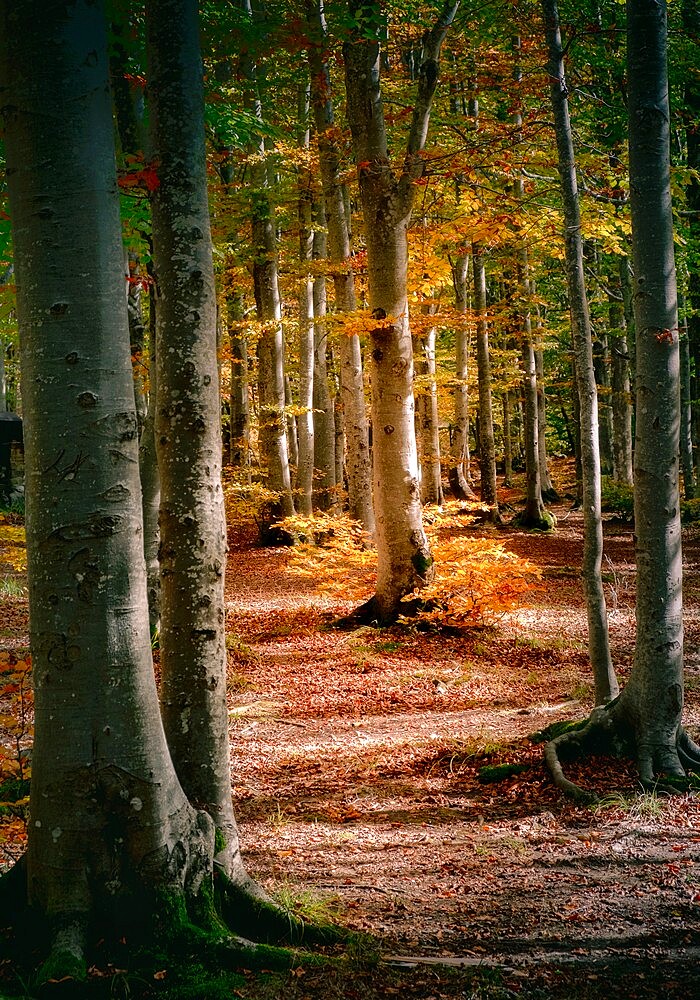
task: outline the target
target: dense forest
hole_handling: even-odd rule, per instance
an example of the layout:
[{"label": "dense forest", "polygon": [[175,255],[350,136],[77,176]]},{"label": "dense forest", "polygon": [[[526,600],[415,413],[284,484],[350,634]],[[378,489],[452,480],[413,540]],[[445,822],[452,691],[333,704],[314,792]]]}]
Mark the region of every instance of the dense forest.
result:
[{"label": "dense forest", "polygon": [[[338,956],[352,939],[343,923],[303,918],[270,894],[245,863],[231,794],[232,662],[245,646],[245,614],[234,611],[252,559],[263,591],[283,564],[337,600],[322,626],[337,635],[339,672],[346,635],[389,634],[398,647],[419,633],[451,650],[514,609],[542,575],[542,546],[562,537],[562,517],[580,526],[569,542],[579,589],[590,697],[574,720],[541,729],[549,792],[579,811],[600,800],[585,779],[587,762],[602,775],[633,774],[641,794],[682,799],[690,816],[700,763],[695,714],[684,718],[683,530],[692,550],[700,505],[700,3],[641,0],[395,3],[390,0],[145,0],[1,0],[0,51],[3,181],[0,210],[0,559],[8,623],[28,590],[29,638],[26,652],[12,630],[2,637],[0,796],[0,843],[11,843],[0,884],[5,964],[41,988],[98,995],[109,967],[148,968],[151,994],[175,960],[195,955],[205,969],[305,968],[291,944]],[[635,636],[628,661],[611,644],[610,567],[605,512],[625,519],[634,573]],[[510,761],[499,774],[511,779],[524,765]],[[451,693],[438,676],[433,697]],[[26,980],[7,978],[13,996]]]}]

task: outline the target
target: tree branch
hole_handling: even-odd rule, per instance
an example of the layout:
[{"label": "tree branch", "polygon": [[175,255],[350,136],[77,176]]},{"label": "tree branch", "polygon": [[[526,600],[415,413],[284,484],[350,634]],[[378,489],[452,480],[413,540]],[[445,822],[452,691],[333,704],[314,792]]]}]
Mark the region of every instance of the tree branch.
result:
[{"label": "tree branch", "polygon": [[404,195],[410,184],[420,177],[423,171],[423,166],[419,155],[425,146],[432,102],[439,78],[439,58],[443,42],[459,8],[460,0],[447,0],[433,27],[424,34],[422,41],[422,57],[419,72],[418,92],[415,103],[400,186]]}]

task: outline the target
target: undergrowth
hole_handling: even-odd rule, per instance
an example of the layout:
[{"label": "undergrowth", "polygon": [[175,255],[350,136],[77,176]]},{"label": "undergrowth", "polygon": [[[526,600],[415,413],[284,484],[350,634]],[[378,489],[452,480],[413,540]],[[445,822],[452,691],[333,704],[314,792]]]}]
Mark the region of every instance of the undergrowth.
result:
[{"label": "undergrowth", "polygon": [[[537,567],[506,549],[504,543],[490,537],[469,537],[465,535],[465,517],[456,514],[457,504],[446,504],[442,511],[435,511],[426,525],[426,530],[436,564],[435,581],[415,593],[420,601],[417,617],[422,620],[456,628],[489,623],[521,604],[524,595],[541,576]],[[376,556],[369,538],[357,523],[348,518],[321,514],[311,518],[295,517],[284,520],[284,527],[299,538],[299,544],[290,551],[288,570],[296,575],[313,579],[319,592],[329,597],[358,603],[368,599],[374,591],[376,580]]]}]

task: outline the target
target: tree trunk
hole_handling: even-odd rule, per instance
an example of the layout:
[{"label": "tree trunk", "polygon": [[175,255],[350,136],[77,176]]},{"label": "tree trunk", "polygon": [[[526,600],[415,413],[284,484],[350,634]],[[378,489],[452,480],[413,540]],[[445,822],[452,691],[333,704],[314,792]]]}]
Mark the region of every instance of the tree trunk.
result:
[{"label": "tree trunk", "polygon": [[690,376],[690,360],[688,326],[685,310],[685,301],[679,294],[679,312],[683,317],[682,322],[679,318],[680,383],[680,452],[681,468],[683,475],[683,490],[685,500],[694,500],[696,489],[693,456],[692,423],[692,408]]},{"label": "tree trunk", "polygon": [[[299,303],[299,394],[297,423],[298,445],[296,488],[296,504],[298,512],[309,517],[312,513],[314,458],[313,376],[314,372],[314,281],[310,266],[313,258],[313,192],[311,170],[303,166],[298,170],[298,203],[300,278]],[[300,88],[299,107],[300,121],[307,123],[309,111],[309,87],[305,85]],[[300,150],[309,157],[309,127],[304,125],[299,137]]]},{"label": "tree trunk", "polygon": [[[618,271],[617,280],[612,280],[609,303],[609,333],[611,365],[612,423],[613,449],[613,475],[616,481],[632,485],[633,481],[632,448],[632,412],[629,370],[629,351],[626,333],[627,326],[622,295],[622,284]],[[627,268],[627,262],[625,258],[619,265]]]},{"label": "tree trunk", "polygon": [[521,272],[522,292],[524,301],[519,314],[520,326],[520,340],[524,420],[523,424],[525,448],[526,492],[526,502],[524,511],[519,520],[524,526],[548,530],[553,527],[553,518],[546,512],[542,499],[542,493],[539,456],[539,439],[537,393],[537,375],[535,351],[531,325],[531,315],[529,303],[529,282],[526,276],[528,270],[527,251],[523,249],[520,254],[522,268]]},{"label": "tree trunk", "polygon": [[2,4],[0,31],[6,114],[5,133],[17,279],[23,394],[26,413],[27,535],[35,699],[35,737],[32,768],[31,815],[26,863],[28,897],[35,914],[48,919],[52,942],[51,977],[79,976],[85,972],[84,945],[88,930],[98,936],[107,910],[118,936],[154,916],[164,895],[196,894],[211,872],[214,830],[212,821],[189,806],[172,765],[160,718],[150,652],[133,378],[130,355],[103,8],[101,4],[27,2]]},{"label": "tree trunk", "polygon": [[453,429],[450,453],[449,483],[453,494],[457,500],[475,500],[476,496],[469,483],[468,468],[469,453],[468,448],[469,420],[468,368],[469,338],[466,317],[468,302],[467,289],[468,255],[462,254],[451,265],[456,310],[464,318],[457,324],[455,348],[455,378],[453,395],[454,405]]},{"label": "tree trunk", "polygon": [[[697,248],[700,244],[700,132],[697,125],[700,112],[700,84],[696,71],[686,73],[682,106],[686,116],[685,137],[687,156],[688,178],[686,193],[687,216],[685,222],[690,234],[689,244]],[[691,410],[691,437],[696,446],[694,450],[695,478],[700,477],[700,448],[696,447],[700,439],[700,325],[700,269],[696,265],[689,268],[687,295],[689,306],[687,322],[691,376],[690,383],[690,399],[694,401]],[[683,33],[691,39],[697,39],[700,33],[700,6],[696,0],[683,0],[681,12]]]},{"label": "tree trunk", "polygon": [[156,299],[155,290],[152,284],[149,289],[150,306],[149,315],[150,365],[150,380],[148,405],[139,440],[139,470],[141,482],[144,537],[144,555],[146,564],[149,617],[151,638],[154,642],[160,634],[160,564],[159,560],[160,538],[159,518],[160,508],[160,479],[157,456],[155,429],[158,395],[156,353]]},{"label": "tree trunk", "polygon": [[630,180],[633,242],[637,396],[635,454],[635,524],[637,567],[636,621],[637,633],[633,670],[619,701],[619,713],[630,722],[635,734],[641,779],[651,784],[656,773],[684,774],[677,753],[683,697],[682,564],[678,476],[679,414],[679,364],[676,292],[670,182],[668,86],[666,64],[666,3],[661,0],[627,0]]},{"label": "tree trunk", "polygon": [[[294,514],[288,441],[285,424],[284,348],[282,324],[282,309],[279,287],[278,250],[273,207],[270,198],[265,142],[261,141],[250,148],[251,159],[250,174],[252,186],[251,225],[253,259],[252,268],[257,315],[262,327],[257,346],[258,376],[258,414],[260,463],[267,487],[277,497],[267,510],[270,521]],[[248,49],[244,48],[240,61],[240,71],[247,84],[246,103],[252,114],[262,123],[262,107],[258,90],[257,69]],[[242,0],[243,14],[253,29],[253,13],[250,0]]]},{"label": "tree trunk", "polygon": [[374,487],[378,565],[377,590],[371,606],[382,621],[396,616],[401,598],[429,582],[434,573],[433,560],[422,523],[414,422],[412,343],[408,320],[407,281],[407,230],[416,187],[424,166],[419,152],[424,148],[432,99],[437,84],[439,51],[458,4],[448,2],[432,31],[425,31],[417,95],[404,163],[397,176],[389,159],[379,75],[380,43],[372,34],[380,20],[378,3],[353,0],[350,6],[358,25],[344,48],[348,109],[365,223],[369,287],[369,302],[375,326],[370,330]]},{"label": "tree trunk", "polygon": [[[356,308],[354,277],[351,264],[351,244],[346,206],[347,188],[342,179],[342,168],[339,141],[335,127],[329,68],[324,54],[326,43],[326,27],[322,7],[318,0],[310,0],[305,8],[310,41],[308,55],[311,78],[311,98],[319,146],[319,162],[327,227],[329,259],[332,266],[336,310],[340,313],[352,314]],[[340,404],[343,414],[349,510],[369,534],[373,534],[375,529],[372,488],[372,470],[360,340],[356,333],[348,335],[341,331],[339,343]],[[336,482],[342,485],[342,476]]]},{"label": "tree trunk", "polygon": [[229,444],[231,465],[235,468],[244,470],[246,480],[250,483],[250,411],[249,388],[248,351],[244,322],[243,297],[240,292],[231,292],[227,298],[227,322],[231,359],[231,374],[229,392]]},{"label": "tree trunk", "polygon": [[492,508],[494,521],[498,519],[498,506],[496,476],[496,466],[491,389],[491,375],[489,351],[489,338],[486,314],[486,280],[484,262],[481,247],[477,244],[472,244],[472,251],[474,282],[474,303],[476,315],[476,342],[479,398],[480,440],[481,501]]},{"label": "tree trunk", "polygon": [[503,418],[504,458],[504,476],[503,487],[510,489],[513,485],[513,455],[511,425],[512,420],[511,397],[510,391],[506,390],[502,395]]},{"label": "tree trunk", "polygon": [[[327,285],[325,275],[316,275],[313,287],[314,347],[313,396],[314,440],[314,482],[313,497],[315,506],[325,512],[337,506],[338,500],[335,459],[335,395],[330,392],[328,365]],[[313,238],[313,256],[315,260],[327,260],[326,217],[323,197],[317,199],[315,206],[315,222]]]},{"label": "tree trunk", "polygon": [[668,80],[666,66],[666,4],[661,0],[627,0],[627,61],[631,205],[637,357],[637,411],[635,453],[636,611],[637,631],[634,662],[630,677],[618,698],[605,708],[596,710],[582,730],[562,734],[549,743],[544,755],[558,785],[579,796],[583,793],[563,776],[558,752],[610,746],[617,750],[630,743],[636,752],[641,781],[647,789],[687,787],[686,773],[700,771],[700,749],[682,729],[683,681],[682,562],[678,482],[679,366],[676,292],[670,181]]},{"label": "tree trunk", "polygon": [[597,396],[590,321],[584,274],[583,253],[575,158],[569,113],[558,12],[556,0],[542,0],[549,56],[548,73],[556,139],[564,216],[567,284],[572,325],[572,335],[576,366],[576,382],[580,407],[584,529],[584,545],[582,575],[586,596],[590,658],[594,676],[596,705],[600,705],[616,697],[619,691],[612,664],[609,645],[607,614],[602,579],[603,536],[601,506],[601,478],[599,449]]},{"label": "tree trunk", "polygon": [[[553,516],[545,510],[542,495],[538,417],[537,371],[531,314],[531,280],[527,246],[523,243],[518,250],[518,278],[522,302],[519,312],[519,332],[523,377],[522,383],[523,391],[526,482],[526,507],[517,521],[527,527],[551,531],[555,523]],[[515,54],[514,80],[519,86],[522,78],[520,59],[521,39],[517,36],[512,40]],[[516,195],[519,201],[524,200],[524,184],[521,176],[515,180]],[[521,127],[522,119],[519,96],[516,100],[517,109],[513,117],[517,130]],[[522,138],[519,134],[516,141],[521,142]]]},{"label": "tree trunk", "polygon": [[558,495],[553,485],[549,472],[546,436],[546,397],[544,379],[544,354],[542,344],[542,334],[540,317],[538,309],[537,316],[537,334],[535,342],[535,361],[537,384],[538,442],[541,488],[544,503],[552,503],[558,501]]},{"label": "tree trunk", "polygon": [[607,333],[601,329],[597,334],[593,348],[593,360],[599,405],[599,425],[598,429],[601,475],[610,476],[613,472],[613,442],[611,398],[610,355]]},{"label": "tree trunk", "polygon": [[418,355],[417,371],[427,382],[416,401],[418,436],[420,443],[421,493],[421,502],[440,505],[443,501],[439,432],[439,424],[435,358],[436,329],[432,327],[423,337],[415,338]]},{"label": "tree trunk", "polygon": [[201,58],[199,51],[196,0],[149,0],[147,11],[147,44],[152,144],[159,163],[159,185],[153,195],[153,254],[159,298],[157,305],[157,350],[158,396],[156,435],[161,483],[161,705],[164,724],[175,767],[189,799],[212,816],[226,843],[219,856],[231,877],[243,876],[231,799],[224,621],[224,576],[227,547],[221,475],[222,454],[217,353],[216,305],[207,195]]}]

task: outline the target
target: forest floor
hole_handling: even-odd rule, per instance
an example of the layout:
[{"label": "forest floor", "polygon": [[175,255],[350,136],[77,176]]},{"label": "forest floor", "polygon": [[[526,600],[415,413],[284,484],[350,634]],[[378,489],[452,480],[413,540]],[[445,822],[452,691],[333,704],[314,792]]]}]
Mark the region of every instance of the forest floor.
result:
[{"label": "forest floor", "polygon": [[[542,578],[517,609],[493,624],[453,633],[420,630],[412,623],[342,632],[331,624],[354,605],[324,596],[314,582],[289,572],[289,549],[263,549],[233,538],[227,582],[233,787],[242,843],[250,872],[283,904],[311,921],[329,919],[377,938],[377,952],[366,948],[331,970],[300,966],[286,974],[247,976],[230,996],[289,1000],[390,997],[436,1000],[440,998],[686,998],[700,994],[700,800],[690,795],[663,796],[639,792],[632,762],[601,758],[570,766],[567,773],[602,796],[597,807],[574,805],[554,789],[542,763],[542,747],[531,736],[557,720],[583,718],[592,706],[592,679],[586,649],[586,618],[579,572],[582,548],[582,515],[554,505],[559,527],[550,535],[476,525],[464,530],[470,534],[489,533],[540,567]],[[605,530],[607,595],[613,656],[621,683],[630,670],[634,646],[634,556],[631,525],[608,521]],[[700,529],[684,529],[686,660],[686,723],[697,740],[700,724]],[[3,598],[0,649],[24,654],[27,612],[22,598]],[[479,779],[482,766],[503,763],[523,765],[521,772],[490,784]],[[0,865],[21,850],[20,834],[0,831]]]}]

